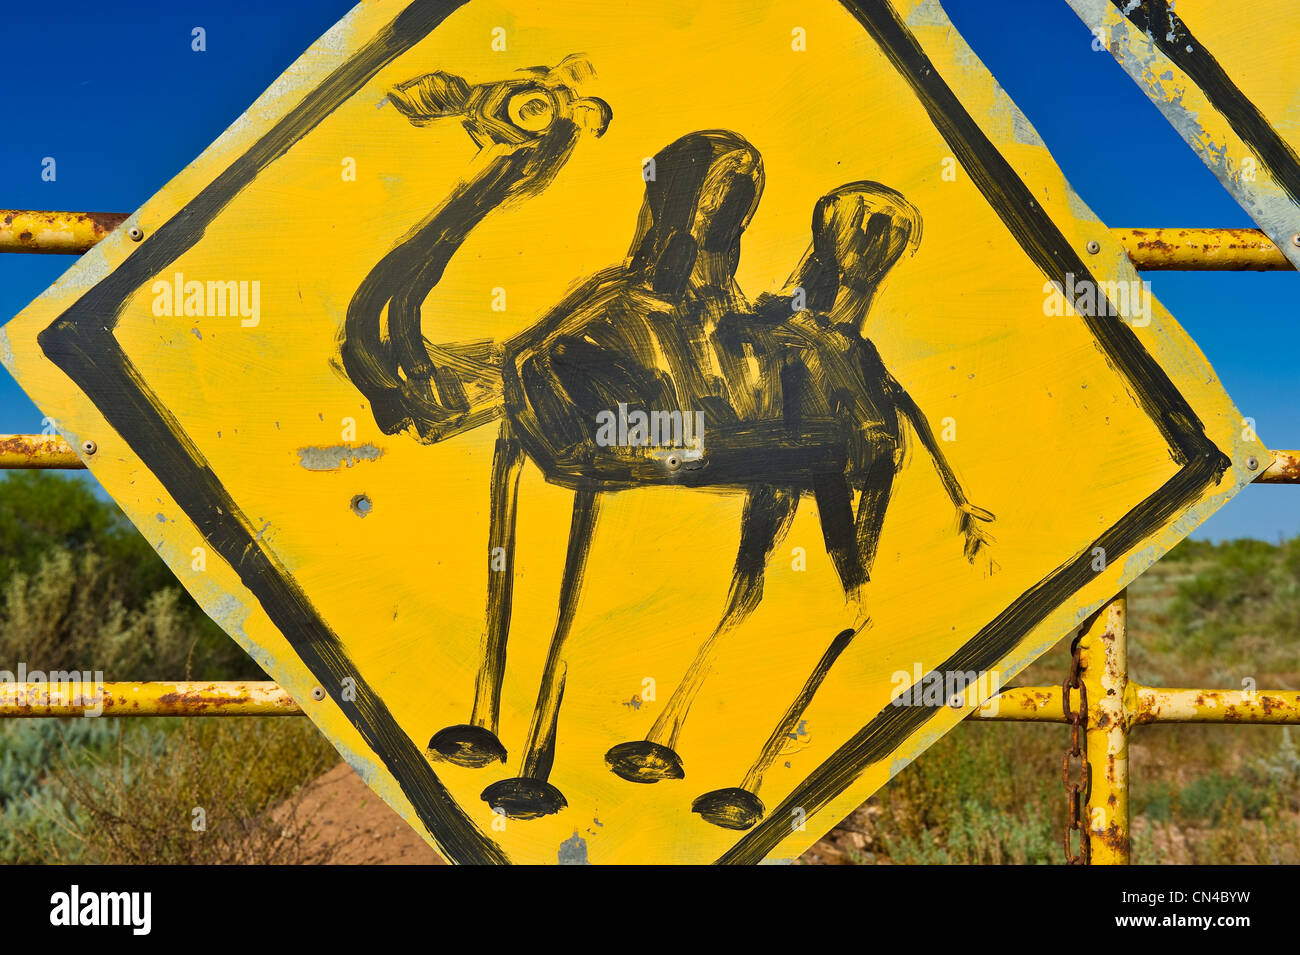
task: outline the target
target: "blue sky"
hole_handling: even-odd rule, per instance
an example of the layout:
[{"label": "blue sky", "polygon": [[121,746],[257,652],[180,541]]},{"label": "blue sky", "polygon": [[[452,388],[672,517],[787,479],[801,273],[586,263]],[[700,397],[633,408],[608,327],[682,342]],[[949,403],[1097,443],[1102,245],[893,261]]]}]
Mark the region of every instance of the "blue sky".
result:
[{"label": "blue sky", "polygon": [[[299,54],[352,7],[348,0],[219,0],[133,0],[128,4],[69,0],[59,4],[7,4],[0,18],[9,39],[0,126],[5,132],[0,150],[0,207],[132,212],[216,138]],[[1013,18],[1006,4],[980,0],[942,0],[953,22],[1043,137],[1074,188],[1108,226],[1252,226],[1250,220],[1107,53],[1091,50],[1091,36],[1063,0],[1016,4]],[[1300,448],[1300,426],[1286,399],[1290,359],[1300,338],[1294,303],[1300,299],[1300,273],[1148,273],[1154,292],[1202,347],[1243,414],[1255,418],[1261,439],[1274,448]],[[1214,538],[1252,536],[1271,540],[1300,533],[1300,492],[1284,487],[1248,488],[1195,535]],[[0,321],[16,313],[73,263],[71,256],[0,255]],[[0,372],[0,433],[40,431],[41,415],[13,382]],[[40,161],[48,155],[57,160],[57,181],[42,182]],[[191,51],[191,29],[206,29],[207,51]]]}]

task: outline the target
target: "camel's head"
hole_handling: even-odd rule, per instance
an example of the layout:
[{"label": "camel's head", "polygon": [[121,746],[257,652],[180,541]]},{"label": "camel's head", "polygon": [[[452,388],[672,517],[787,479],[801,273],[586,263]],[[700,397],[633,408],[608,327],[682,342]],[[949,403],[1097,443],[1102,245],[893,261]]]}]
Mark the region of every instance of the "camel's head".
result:
[{"label": "camel's head", "polygon": [[461,76],[440,71],[422,75],[404,83],[389,92],[389,99],[413,125],[423,126],[442,118],[459,118],[474,142],[484,149],[492,146],[523,147],[551,138],[572,139],[581,131],[602,135],[613,117],[609,105],[599,98],[579,96],[578,87],[595,75],[592,66],[583,56],[571,55],[553,68],[535,67],[519,71],[519,75],[498,82],[471,85]]}]

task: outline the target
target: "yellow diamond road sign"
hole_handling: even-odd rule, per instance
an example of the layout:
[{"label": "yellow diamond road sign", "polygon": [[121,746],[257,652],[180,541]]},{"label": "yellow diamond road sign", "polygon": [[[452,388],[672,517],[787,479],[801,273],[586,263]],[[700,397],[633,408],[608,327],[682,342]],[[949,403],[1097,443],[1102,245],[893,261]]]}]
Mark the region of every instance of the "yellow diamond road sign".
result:
[{"label": "yellow diamond road sign", "polygon": [[95,441],[88,465],[208,612],[288,689],[373,788],[453,862],[752,862],[793,857],[1231,497],[1265,456],[1202,356],[1063,179],[1041,141],[931,0],[538,5],[382,0],[360,6],[301,58],[234,126],[128,221],[73,268],[6,328],[5,363],[74,445]]}]

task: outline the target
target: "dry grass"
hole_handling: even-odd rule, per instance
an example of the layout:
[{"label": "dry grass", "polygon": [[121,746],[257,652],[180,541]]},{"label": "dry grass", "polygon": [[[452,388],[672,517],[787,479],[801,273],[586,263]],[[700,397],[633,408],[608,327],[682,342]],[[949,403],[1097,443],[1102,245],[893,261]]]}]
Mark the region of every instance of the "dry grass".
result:
[{"label": "dry grass", "polygon": [[307,720],[255,718],[223,720],[136,720],[105,746],[86,746],[64,741],[20,818],[5,821],[11,824],[11,857],[6,861],[109,864],[308,864],[326,862],[345,847],[337,834],[318,828],[298,811],[304,786],[335,763],[338,756]]}]

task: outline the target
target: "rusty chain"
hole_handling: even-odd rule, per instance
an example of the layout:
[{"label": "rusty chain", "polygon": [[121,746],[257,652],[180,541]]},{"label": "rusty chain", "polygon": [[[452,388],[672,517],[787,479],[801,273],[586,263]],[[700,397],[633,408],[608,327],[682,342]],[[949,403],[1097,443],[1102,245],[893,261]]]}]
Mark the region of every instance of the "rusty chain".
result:
[{"label": "rusty chain", "polygon": [[[1062,760],[1062,778],[1067,798],[1067,821],[1063,843],[1067,865],[1088,865],[1090,860],[1089,821],[1086,817],[1091,777],[1086,752],[1086,733],[1088,713],[1087,693],[1082,678],[1082,663],[1080,643],[1084,633],[1082,628],[1072,641],[1070,669],[1062,684],[1062,702],[1064,714],[1071,727],[1071,743]],[[1071,690],[1078,693],[1078,707],[1071,711]],[[1078,831],[1078,855],[1073,850],[1073,831]],[[1072,779],[1072,762],[1077,767]]]}]

